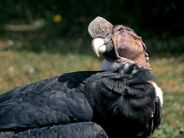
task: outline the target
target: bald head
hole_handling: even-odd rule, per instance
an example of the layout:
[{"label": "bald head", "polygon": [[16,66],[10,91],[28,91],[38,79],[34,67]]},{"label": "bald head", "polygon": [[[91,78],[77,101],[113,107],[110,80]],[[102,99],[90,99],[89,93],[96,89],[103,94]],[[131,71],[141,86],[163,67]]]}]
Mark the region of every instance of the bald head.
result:
[{"label": "bald head", "polygon": [[[145,44],[142,41],[141,37],[138,36],[133,30],[128,27],[121,25],[114,26],[109,22],[105,19],[101,17],[97,17],[90,23],[88,27],[88,31],[91,36],[93,39],[93,43],[92,45],[95,52],[98,56],[101,54],[105,54],[106,55],[105,59],[107,57],[111,57],[106,53],[106,49],[109,49],[110,46],[115,53],[113,54],[117,57],[117,61],[122,63],[127,62],[134,62],[138,64],[140,66],[146,68],[150,68],[150,67],[147,61],[148,59],[145,52],[146,48]],[[113,59],[115,59],[114,57],[113,55]]]}]

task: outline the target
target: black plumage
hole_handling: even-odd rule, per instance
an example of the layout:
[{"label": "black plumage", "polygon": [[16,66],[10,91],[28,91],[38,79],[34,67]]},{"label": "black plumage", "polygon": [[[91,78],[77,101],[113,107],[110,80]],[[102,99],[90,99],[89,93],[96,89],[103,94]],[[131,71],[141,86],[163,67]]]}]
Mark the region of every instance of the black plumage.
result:
[{"label": "black plumage", "polygon": [[[106,132],[109,137],[115,137],[119,136],[124,137],[146,137],[150,135],[155,128],[159,125],[160,111],[160,107],[159,103],[156,99],[155,90],[149,82],[153,79],[151,72],[148,70],[140,68],[135,64],[126,64],[120,64],[108,71],[87,71],[70,73],[38,82],[14,89],[0,96],[0,137],[5,134],[10,136],[19,137],[18,134],[23,135],[24,133],[32,135],[39,133],[41,137],[49,138],[52,134],[48,135],[45,135],[46,130],[53,131],[62,137],[63,134],[59,131],[61,127],[68,125],[70,126],[67,131],[71,131],[76,129],[77,125],[79,125],[81,129],[74,136],[69,134],[64,137],[80,137],[86,132],[84,132],[86,125],[84,122],[88,123],[89,130],[88,131],[88,135],[92,134],[94,138],[99,134],[93,135],[95,129],[90,128],[90,121],[94,122],[100,125],[105,131],[96,132],[106,138]],[[32,134],[28,133],[29,130]],[[87,134],[83,135],[87,137]]]},{"label": "black plumage", "polygon": [[25,131],[17,132],[1,132],[0,135],[1,138],[12,138],[10,137],[17,138],[107,138],[107,136],[104,130],[98,125],[92,122],[81,122],[79,123],[73,123],[65,125],[61,125],[49,126],[41,128],[37,128],[31,129]]}]

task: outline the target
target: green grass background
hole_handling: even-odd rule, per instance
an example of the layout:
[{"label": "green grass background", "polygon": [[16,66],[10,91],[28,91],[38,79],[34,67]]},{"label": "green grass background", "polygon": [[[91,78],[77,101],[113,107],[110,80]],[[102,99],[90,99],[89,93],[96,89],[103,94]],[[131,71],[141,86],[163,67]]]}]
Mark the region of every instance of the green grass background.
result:
[{"label": "green grass background", "polygon": [[[94,54],[90,46],[90,41],[89,37],[79,38],[71,39],[73,38],[62,38],[58,36],[45,35],[44,33],[38,32],[25,32],[21,33],[13,32],[8,32],[0,35],[0,93],[4,93],[8,90],[18,86],[37,81],[43,79],[51,77],[56,75],[60,75],[66,72],[70,72],[82,70],[98,70],[101,63],[102,59],[98,59]],[[151,60],[150,62],[151,64],[159,85],[164,91],[164,104],[162,114],[162,122],[160,127],[154,134],[151,138],[184,138],[184,57],[183,52],[184,46],[183,40],[184,40],[181,36],[180,38],[170,39],[162,39],[156,38],[148,39],[144,40],[148,47]]]}]

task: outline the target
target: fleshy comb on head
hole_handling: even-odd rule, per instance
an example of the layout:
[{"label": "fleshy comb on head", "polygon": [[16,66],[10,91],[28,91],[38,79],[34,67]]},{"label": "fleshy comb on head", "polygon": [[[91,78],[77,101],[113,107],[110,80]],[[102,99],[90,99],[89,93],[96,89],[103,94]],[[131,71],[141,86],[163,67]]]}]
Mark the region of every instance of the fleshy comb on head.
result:
[{"label": "fleshy comb on head", "polygon": [[90,23],[88,27],[88,31],[91,37],[94,38],[100,37],[105,38],[111,38],[113,30],[113,25],[105,19],[99,16],[97,17]]}]

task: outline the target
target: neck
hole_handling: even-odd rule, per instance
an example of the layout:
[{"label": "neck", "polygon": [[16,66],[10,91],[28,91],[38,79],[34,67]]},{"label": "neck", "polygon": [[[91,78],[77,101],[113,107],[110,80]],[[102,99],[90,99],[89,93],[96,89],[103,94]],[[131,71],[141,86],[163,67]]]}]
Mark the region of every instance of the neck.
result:
[{"label": "neck", "polygon": [[105,59],[104,59],[101,65],[101,70],[105,70],[105,71],[110,69],[112,67],[113,61],[109,61]]},{"label": "neck", "polygon": [[137,56],[134,60],[139,66],[140,67],[147,69],[152,70],[150,64],[149,65],[149,60],[147,58],[149,57],[146,57],[145,53],[140,54],[138,57]]},{"label": "neck", "polygon": [[105,59],[102,63],[101,66],[101,70],[107,70],[111,69],[112,66],[114,62],[118,62],[123,64],[127,62],[134,64],[135,63],[136,65],[137,63],[139,67],[147,69],[152,70],[150,65],[144,52],[143,54],[141,54],[135,58],[133,60],[122,57],[118,57],[120,58],[116,61],[110,61]]}]

